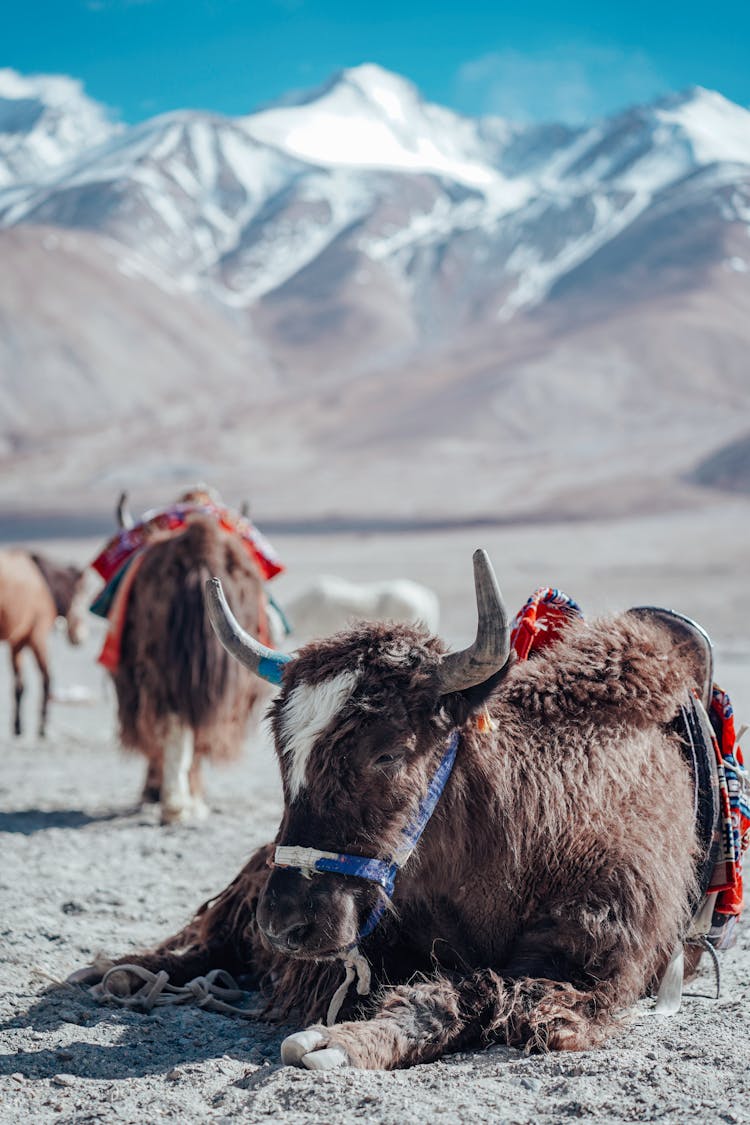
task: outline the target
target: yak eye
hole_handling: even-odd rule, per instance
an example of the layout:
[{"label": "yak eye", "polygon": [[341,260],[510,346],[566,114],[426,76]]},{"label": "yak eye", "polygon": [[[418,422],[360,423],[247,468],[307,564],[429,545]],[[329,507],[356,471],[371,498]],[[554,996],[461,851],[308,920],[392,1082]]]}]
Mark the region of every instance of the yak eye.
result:
[{"label": "yak eye", "polygon": [[402,759],[403,755],[399,753],[386,753],[379,756],[375,759],[373,764],[377,767],[387,767],[399,763]]}]

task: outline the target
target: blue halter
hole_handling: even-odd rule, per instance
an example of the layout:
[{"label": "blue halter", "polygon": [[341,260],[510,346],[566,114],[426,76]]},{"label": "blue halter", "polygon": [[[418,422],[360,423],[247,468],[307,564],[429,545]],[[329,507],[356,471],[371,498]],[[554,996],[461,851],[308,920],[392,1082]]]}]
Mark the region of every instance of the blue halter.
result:
[{"label": "blue halter", "polygon": [[[383,860],[340,853],[327,853],[314,849],[280,846],[275,851],[274,866],[290,867],[309,872],[326,872],[358,877],[377,884],[383,888],[388,898],[392,897],[397,873],[404,866],[420,839],[433,813],[452,771],[459,743],[459,730],[453,730],[442,758],[416,811],[402,831],[400,842],[390,859]],[[349,948],[353,948],[375,929],[387,908],[387,902],[380,898],[359,933],[357,939]]]}]

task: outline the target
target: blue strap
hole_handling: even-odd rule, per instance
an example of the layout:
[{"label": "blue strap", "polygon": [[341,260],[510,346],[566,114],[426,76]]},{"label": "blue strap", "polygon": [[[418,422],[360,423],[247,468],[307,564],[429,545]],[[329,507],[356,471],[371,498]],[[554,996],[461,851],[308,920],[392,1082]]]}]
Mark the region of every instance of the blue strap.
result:
[{"label": "blue strap", "polygon": [[456,756],[459,742],[459,730],[453,730],[443,757],[414,816],[404,829],[402,837],[402,845],[396,849],[394,861],[397,868],[402,867],[413,851],[433,813],[452,771]]},{"label": "blue strap", "polygon": [[321,872],[328,872],[359,877],[378,884],[384,888],[389,895],[392,893],[397,867],[394,863],[384,860],[341,854],[335,858],[323,857],[316,860],[314,864],[314,869]]}]

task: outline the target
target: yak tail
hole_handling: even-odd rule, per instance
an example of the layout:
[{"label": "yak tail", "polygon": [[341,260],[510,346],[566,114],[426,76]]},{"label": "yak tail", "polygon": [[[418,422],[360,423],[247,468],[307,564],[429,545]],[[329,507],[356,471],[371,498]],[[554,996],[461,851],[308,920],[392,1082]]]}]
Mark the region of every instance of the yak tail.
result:
[{"label": "yak tail", "polygon": [[203,564],[186,572],[178,595],[174,597],[169,610],[166,659],[163,673],[167,680],[167,693],[171,710],[195,730],[209,723],[214,723],[224,710],[235,702],[238,688],[237,682],[242,670],[220,643],[210,623],[204,601],[204,588],[210,574],[207,566]]}]

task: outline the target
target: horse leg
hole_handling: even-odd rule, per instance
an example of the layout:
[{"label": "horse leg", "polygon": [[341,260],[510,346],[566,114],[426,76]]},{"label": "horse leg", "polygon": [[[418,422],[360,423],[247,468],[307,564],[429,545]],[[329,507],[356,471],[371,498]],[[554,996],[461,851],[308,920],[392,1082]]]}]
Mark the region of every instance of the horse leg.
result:
[{"label": "horse leg", "polygon": [[12,667],[14,679],[15,706],[14,713],[14,734],[18,736],[22,733],[21,720],[21,703],[23,695],[24,687],[21,662],[21,647],[10,649]]},{"label": "horse leg", "polygon": [[37,662],[42,680],[42,698],[39,723],[39,738],[45,737],[49,702],[51,691],[51,682],[46,642],[45,638],[31,636],[30,646]]}]

